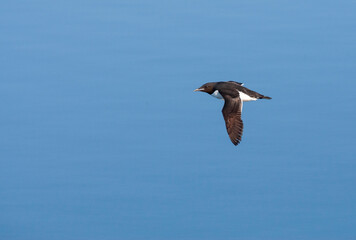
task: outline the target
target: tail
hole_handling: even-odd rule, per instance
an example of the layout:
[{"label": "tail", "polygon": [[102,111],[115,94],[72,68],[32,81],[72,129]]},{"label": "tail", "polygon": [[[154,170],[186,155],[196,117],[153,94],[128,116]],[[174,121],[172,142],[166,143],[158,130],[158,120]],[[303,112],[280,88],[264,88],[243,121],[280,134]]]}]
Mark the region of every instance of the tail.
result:
[{"label": "tail", "polygon": [[272,99],[272,98],[267,96],[264,96],[260,97],[260,99]]}]

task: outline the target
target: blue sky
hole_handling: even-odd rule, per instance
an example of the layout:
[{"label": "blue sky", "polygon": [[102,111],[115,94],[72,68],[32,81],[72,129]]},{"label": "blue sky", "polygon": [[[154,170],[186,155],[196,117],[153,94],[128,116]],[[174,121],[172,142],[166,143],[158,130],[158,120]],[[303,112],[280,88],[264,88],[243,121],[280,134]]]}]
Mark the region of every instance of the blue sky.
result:
[{"label": "blue sky", "polygon": [[[353,1],[151,1],[92,1],[52,2],[40,1],[3,1],[0,10],[0,61],[2,66],[0,88],[1,129],[0,150],[0,238],[7,239],[291,239],[355,239],[356,209],[355,178],[355,138],[356,16],[354,12],[356,5]],[[245,125],[243,139],[238,148],[232,145],[227,135],[221,111],[223,102],[203,93],[193,93],[194,89],[206,82],[229,80],[244,82],[245,86],[274,99],[245,103],[242,116]]]}]

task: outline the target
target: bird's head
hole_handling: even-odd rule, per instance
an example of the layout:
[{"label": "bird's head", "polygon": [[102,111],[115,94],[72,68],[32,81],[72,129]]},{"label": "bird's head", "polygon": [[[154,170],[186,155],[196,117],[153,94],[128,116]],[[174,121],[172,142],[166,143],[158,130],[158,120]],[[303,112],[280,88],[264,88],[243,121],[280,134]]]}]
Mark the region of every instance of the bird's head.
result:
[{"label": "bird's head", "polygon": [[209,83],[207,83],[203,85],[199,88],[198,88],[193,91],[198,91],[205,92],[211,94],[214,92],[215,83],[211,82]]}]

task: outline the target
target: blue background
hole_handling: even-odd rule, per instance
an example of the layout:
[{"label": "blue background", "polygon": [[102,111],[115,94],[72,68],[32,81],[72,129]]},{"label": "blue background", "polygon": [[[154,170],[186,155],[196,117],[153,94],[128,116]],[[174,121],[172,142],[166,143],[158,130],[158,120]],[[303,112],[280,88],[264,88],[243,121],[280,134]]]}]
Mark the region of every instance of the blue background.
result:
[{"label": "blue background", "polygon": [[[106,1],[13,1],[5,0],[0,3],[0,133],[0,239],[39,240],[146,239],[356,239],[355,87],[356,69],[356,1],[284,1],[280,0],[206,1],[185,0],[177,1],[110,0]],[[227,135],[221,111],[223,102],[203,93],[193,93],[194,89],[206,82],[229,80],[244,82],[245,86],[273,98],[244,104],[243,114],[245,126],[242,143],[236,148],[232,145]]]}]

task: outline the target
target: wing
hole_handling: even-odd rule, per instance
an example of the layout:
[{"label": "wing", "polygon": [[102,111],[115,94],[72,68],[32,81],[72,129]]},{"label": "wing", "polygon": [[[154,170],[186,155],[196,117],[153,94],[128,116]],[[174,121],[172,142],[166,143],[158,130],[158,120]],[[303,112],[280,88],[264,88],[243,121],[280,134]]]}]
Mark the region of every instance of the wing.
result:
[{"label": "wing", "polygon": [[237,97],[231,97],[230,95],[226,95],[224,96],[225,102],[224,106],[222,110],[223,116],[225,120],[226,128],[231,141],[234,145],[238,145],[240,143],[243,131],[243,122],[241,118],[242,104],[242,102],[239,96]]},{"label": "wing", "polygon": [[228,82],[235,83],[241,86],[245,85],[243,84],[245,83],[242,83],[234,81],[226,81]]}]

